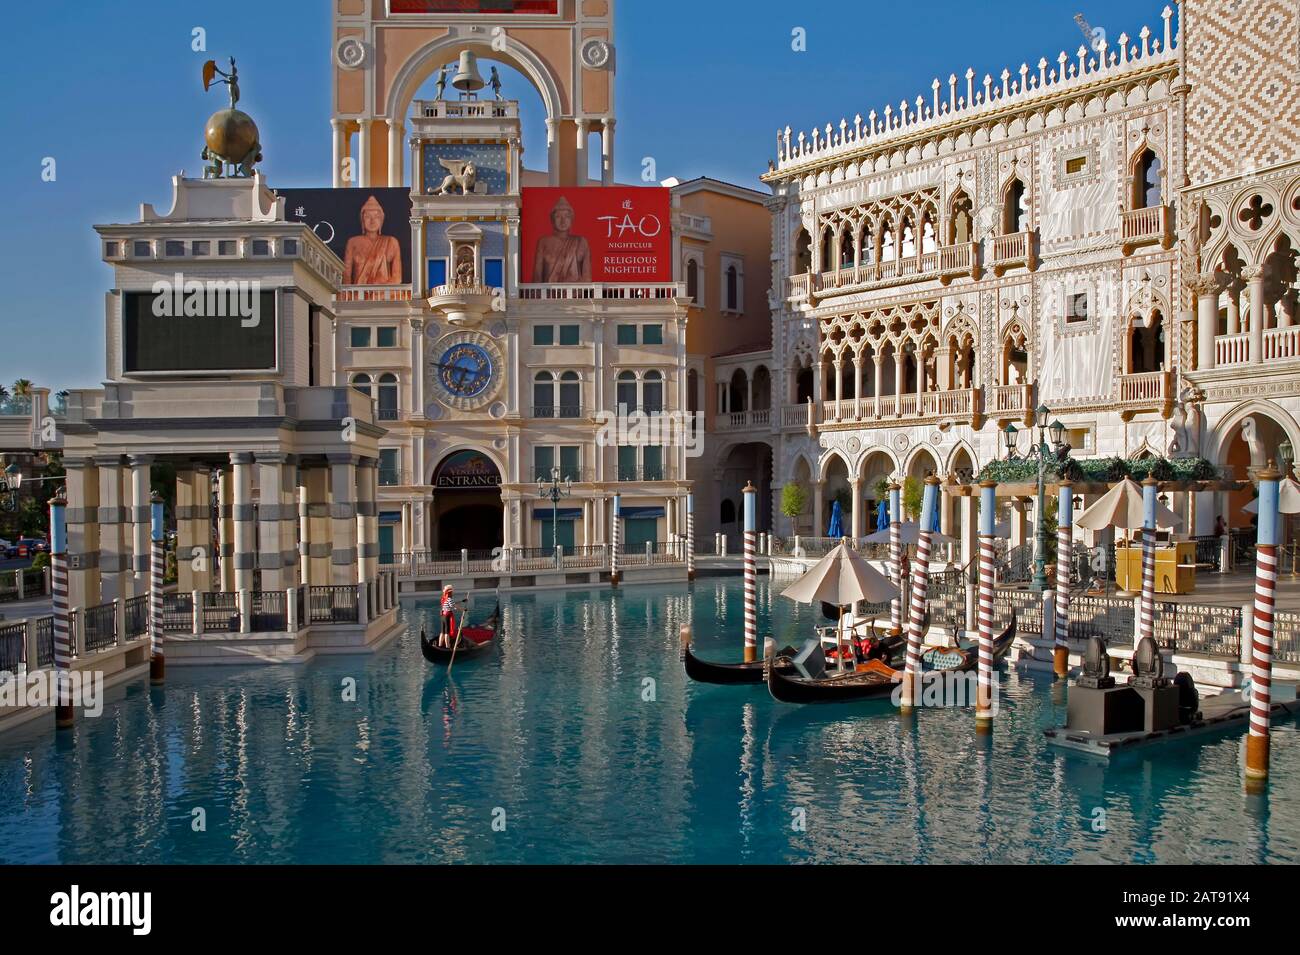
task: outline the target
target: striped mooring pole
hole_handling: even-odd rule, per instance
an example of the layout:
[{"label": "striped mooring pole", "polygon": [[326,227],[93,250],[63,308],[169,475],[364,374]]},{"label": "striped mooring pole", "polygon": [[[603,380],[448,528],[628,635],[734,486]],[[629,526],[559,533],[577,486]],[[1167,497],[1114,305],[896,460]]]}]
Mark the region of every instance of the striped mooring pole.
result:
[{"label": "striped mooring pole", "polygon": [[900,589],[899,595],[892,600],[890,606],[891,633],[896,635],[902,632],[903,583],[901,573],[902,546],[901,541],[901,487],[896,480],[889,484],[889,505],[888,509],[890,570],[894,582]]},{"label": "striped mooring pole", "polygon": [[1149,475],[1143,483],[1143,532],[1141,562],[1142,572],[1139,611],[1139,640],[1146,637],[1154,638],[1155,546],[1157,481]]},{"label": "striped mooring pole", "polygon": [[994,619],[996,483],[992,481],[983,481],[980,485],[979,543],[979,565],[977,610],[978,632],[978,652],[976,722],[977,732],[990,732],[994,712],[992,700]]},{"label": "striped mooring pole", "polygon": [[1245,773],[1248,783],[1267,779],[1270,759],[1270,722],[1272,663],[1275,624],[1274,609],[1278,561],[1280,476],[1270,460],[1268,467],[1258,474],[1259,486],[1256,555],[1256,580],[1253,622],[1250,714],[1247,740]]},{"label": "striped mooring pole", "polygon": [[1070,603],[1070,576],[1072,541],[1072,516],[1073,500],[1072,485],[1068,480],[1060,484],[1058,495],[1058,550],[1057,554],[1053,669],[1056,678],[1062,680],[1067,679],[1069,667],[1068,618]]},{"label": "striped mooring pole", "polygon": [[610,582],[612,587],[617,587],[619,583],[619,560],[621,545],[620,525],[621,521],[621,495],[616,493],[613,498],[611,537],[610,574]]},{"label": "striped mooring pole", "polygon": [[688,581],[695,581],[695,550],[693,494],[686,494],[686,557]]},{"label": "striped mooring pole", "polygon": [[924,636],[924,622],[928,593],[928,569],[933,524],[939,480],[936,476],[930,474],[925,480],[920,529],[918,537],[916,560],[914,566],[904,676],[900,700],[902,713],[911,713],[916,696],[921,670],[921,647]]},{"label": "striped mooring pole", "polygon": [[165,677],[165,663],[163,647],[164,527],[164,508],[162,498],[155,491],[151,497],[151,575],[149,597],[150,681],[152,685],[162,685]]},{"label": "striped mooring pole", "polygon": [[71,695],[70,672],[72,653],[70,634],[66,513],[66,499],[62,490],[50,502],[51,583],[52,587],[54,654],[57,685],[55,708],[56,729],[72,728],[75,716]]},{"label": "striped mooring pole", "polygon": [[748,481],[743,491],[743,570],[744,592],[744,662],[757,662],[756,576],[756,505],[757,489]]}]

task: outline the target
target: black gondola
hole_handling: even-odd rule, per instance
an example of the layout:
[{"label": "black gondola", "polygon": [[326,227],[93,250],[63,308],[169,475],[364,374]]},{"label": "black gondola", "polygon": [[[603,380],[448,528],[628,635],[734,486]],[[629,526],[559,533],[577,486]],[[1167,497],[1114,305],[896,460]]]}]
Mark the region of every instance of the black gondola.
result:
[{"label": "black gondola", "polygon": [[[764,661],[732,663],[720,663],[703,660],[693,654],[691,646],[687,645],[682,648],[682,658],[687,676],[697,682],[718,685],[762,684],[765,680]],[[886,635],[882,637],[877,632],[876,637],[882,641],[885,657],[889,662],[901,661],[906,645],[905,637],[901,635],[894,636]],[[788,646],[776,652],[777,665],[784,671],[794,672],[793,665],[787,661],[799,651]]]},{"label": "black gondola", "polygon": [[500,607],[498,603],[492,614],[483,625],[474,627],[467,626],[460,628],[457,638],[458,642],[454,649],[439,647],[429,641],[424,630],[420,631],[420,643],[423,656],[430,663],[447,665],[453,660],[453,651],[455,660],[472,658],[483,655],[495,644],[500,618]]},{"label": "black gondola", "polygon": [[[771,666],[764,671],[770,695],[779,702],[803,704],[863,701],[889,699],[901,678],[902,673],[878,662],[869,669],[844,673],[835,673],[816,679],[790,675],[789,667],[778,667],[779,660],[774,657]],[[1016,623],[1014,616],[1004,631],[994,639],[994,662],[1001,660],[1010,648],[1016,632]],[[972,670],[977,666],[977,648],[972,645],[948,651],[961,656],[961,663],[956,666],[945,668],[960,672]]]}]

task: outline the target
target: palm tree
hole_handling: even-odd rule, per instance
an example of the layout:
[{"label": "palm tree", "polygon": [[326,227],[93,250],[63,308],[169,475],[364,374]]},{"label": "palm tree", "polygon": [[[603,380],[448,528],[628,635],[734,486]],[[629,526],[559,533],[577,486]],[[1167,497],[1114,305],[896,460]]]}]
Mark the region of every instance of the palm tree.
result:
[{"label": "palm tree", "polygon": [[9,400],[10,395],[8,389],[2,384],[0,384],[0,403],[3,403]]},{"label": "palm tree", "polygon": [[19,378],[14,381],[12,391],[14,397],[31,397],[34,385],[30,380],[23,378]]}]

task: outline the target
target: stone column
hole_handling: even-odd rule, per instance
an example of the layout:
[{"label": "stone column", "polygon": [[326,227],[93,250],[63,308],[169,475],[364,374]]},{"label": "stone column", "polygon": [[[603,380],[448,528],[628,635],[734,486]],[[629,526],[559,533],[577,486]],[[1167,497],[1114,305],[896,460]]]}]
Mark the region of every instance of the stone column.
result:
[{"label": "stone column", "polygon": [[99,600],[102,604],[130,594],[125,578],[129,575],[129,563],[125,532],[127,509],[124,504],[122,458],[114,456],[104,460],[97,459],[99,482],[99,501],[97,515],[100,548],[99,561],[101,576]]},{"label": "stone column", "polygon": [[817,537],[823,533],[822,527],[824,504],[824,481],[818,480],[814,486],[814,505],[812,523],[812,527],[810,536]]},{"label": "stone column", "polygon": [[151,543],[150,545],[151,517],[150,499],[152,455],[128,455],[128,463],[130,467],[131,572],[120,596],[125,598],[147,593],[149,589]]},{"label": "stone column", "polygon": [[424,379],[425,370],[424,359],[425,334],[423,318],[410,319],[412,362],[412,405],[409,418],[416,420],[423,420],[425,416]]},{"label": "stone column", "polygon": [[282,585],[284,589],[295,587],[300,583],[299,553],[297,540],[299,528],[297,500],[297,481],[298,460],[296,455],[288,454],[280,470],[279,499],[280,518],[279,527],[279,544],[283,573]]},{"label": "stone column", "polygon": [[357,581],[362,584],[375,578],[378,567],[377,504],[377,479],[378,459],[364,457],[359,460],[357,471],[357,542],[358,550]]},{"label": "stone column", "polygon": [[1027,508],[1028,499],[1016,497],[1011,500],[1010,517],[1010,545],[1013,549],[1030,543],[1029,526]]},{"label": "stone column", "polygon": [[614,134],[616,121],[611,117],[607,117],[602,121],[601,134],[602,166],[602,186],[610,186],[614,184]]},{"label": "stone column", "polygon": [[973,631],[977,629],[977,598],[978,592],[972,581],[978,570],[978,566],[973,562],[978,554],[978,515],[979,497],[972,493],[970,486],[963,486],[958,491],[958,504],[961,516],[960,547],[960,565],[968,568],[965,607],[966,629]]},{"label": "stone column", "polygon": [[332,184],[334,188],[342,188],[345,184],[343,177],[343,163],[347,153],[347,136],[345,121],[337,119],[331,119],[333,151],[332,158]]},{"label": "stone column", "polygon": [[330,580],[333,585],[356,584],[358,573],[357,518],[356,496],[357,484],[356,476],[358,459],[355,455],[344,453],[332,453],[328,456],[330,471],[330,485],[331,489],[330,512],[331,533],[326,539],[330,541]]},{"label": "stone column", "polygon": [[1197,370],[1209,370],[1215,366],[1215,343],[1218,321],[1218,284],[1213,275],[1203,275],[1191,286],[1197,298]]},{"label": "stone column", "polygon": [[234,564],[233,484],[232,470],[228,466],[220,472],[218,483],[218,515],[219,589],[223,592],[231,592],[235,589]]},{"label": "stone column", "polygon": [[100,579],[99,564],[100,530],[97,520],[99,496],[99,472],[93,457],[64,457],[67,504],[66,519],[68,543],[69,586],[68,597],[70,607],[85,607],[100,604]]},{"label": "stone column", "polygon": [[213,575],[214,559],[212,544],[211,472],[202,467],[178,472],[176,502],[178,591],[182,593],[213,591]]},{"label": "stone column", "polygon": [[580,187],[587,184],[589,171],[588,146],[589,123],[587,119],[575,119],[576,141],[575,164],[575,184]]},{"label": "stone column", "polygon": [[388,118],[388,170],[387,183],[389,187],[398,187],[402,185],[403,125],[400,119]]},{"label": "stone column", "polygon": [[1241,330],[1240,303],[1240,297],[1241,289],[1237,278],[1230,277],[1226,291],[1228,296],[1226,322],[1226,335],[1233,335],[1239,334]]},{"label": "stone column", "polygon": [[560,147],[559,130],[560,120],[556,118],[546,118],[548,163],[548,184],[553,187],[560,185]]},{"label": "stone column", "polygon": [[354,164],[355,180],[354,185],[366,187],[373,187],[371,172],[371,142],[372,120],[367,118],[357,120],[358,129],[357,140],[357,156]]},{"label": "stone column", "polygon": [[412,298],[416,300],[423,298],[431,291],[428,287],[428,272],[425,228],[421,218],[412,217],[409,221],[411,228],[412,256],[414,260],[411,278]]},{"label": "stone column", "polygon": [[860,353],[854,356],[854,385],[855,407],[855,417],[860,418],[861,416],[863,389],[863,364],[861,355]]},{"label": "stone column", "polygon": [[879,416],[880,404],[879,400],[881,396],[883,385],[883,355],[878,354],[873,356],[874,370],[874,386],[873,388],[875,400],[875,415]]},{"label": "stone column", "polygon": [[863,536],[862,512],[863,508],[863,503],[861,495],[861,479],[857,477],[852,477],[849,484],[852,497],[851,512],[851,538],[855,541]]},{"label": "stone column", "polygon": [[252,473],[253,455],[248,452],[230,452],[232,476],[231,481],[233,498],[232,502],[234,591],[250,591],[254,589],[254,575],[256,560],[254,526],[254,508],[252,498]]},{"label": "stone column", "polygon": [[1260,364],[1264,362],[1263,340],[1265,311],[1263,294],[1264,284],[1263,270],[1260,266],[1243,269],[1242,275],[1247,281],[1250,302],[1249,359],[1252,364]]},{"label": "stone column", "polygon": [[315,466],[307,471],[305,486],[308,503],[309,543],[307,549],[309,568],[309,581],[312,586],[333,584],[332,557],[332,534],[333,528],[330,492],[332,473],[327,467]]},{"label": "stone column", "polygon": [[260,452],[256,454],[258,500],[257,513],[258,532],[257,539],[257,566],[261,571],[260,589],[264,591],[283,591],[294,582],[284,573],[280,537],[281,509],[281,470],[287,456],[281,452]]}]

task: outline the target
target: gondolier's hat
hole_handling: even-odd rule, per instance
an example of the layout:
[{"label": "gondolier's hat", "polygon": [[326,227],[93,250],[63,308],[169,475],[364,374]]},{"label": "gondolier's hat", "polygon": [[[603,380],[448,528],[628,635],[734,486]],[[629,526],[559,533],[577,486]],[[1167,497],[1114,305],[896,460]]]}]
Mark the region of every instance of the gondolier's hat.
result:
[{"label": "gondolier's hat", "polygon": [[445,584],[442,590],[443,593],[452,592],[454,587],[450,584]]}]

